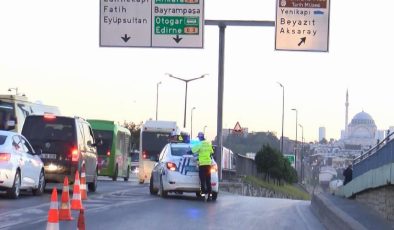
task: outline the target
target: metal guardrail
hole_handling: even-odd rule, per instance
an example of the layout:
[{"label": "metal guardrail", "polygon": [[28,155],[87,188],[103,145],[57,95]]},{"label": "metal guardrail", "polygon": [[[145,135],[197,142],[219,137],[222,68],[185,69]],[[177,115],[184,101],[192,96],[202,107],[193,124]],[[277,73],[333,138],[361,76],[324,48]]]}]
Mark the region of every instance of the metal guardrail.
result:
[{"label": "metal guardrail", "polygon": [[372,148],[358,157],[353,160],[353,178],[357,177],[370,170],[375,169],[386,164],[394,162],[394,138],[390,138],[394,135],[394,131]]}]

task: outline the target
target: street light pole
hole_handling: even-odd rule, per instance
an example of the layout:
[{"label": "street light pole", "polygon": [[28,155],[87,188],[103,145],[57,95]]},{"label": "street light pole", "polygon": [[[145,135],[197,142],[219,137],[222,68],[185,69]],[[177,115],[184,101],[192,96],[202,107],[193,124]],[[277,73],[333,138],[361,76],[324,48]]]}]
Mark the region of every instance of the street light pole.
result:
[{"label": "street light pole", "polygon": [[184,115],[184,123],[183,127],[186,128],[186,118],[187,102],[187,86],[189,82],[195,80],[203,78],[207,75],[209,74],[204,74],[199,77],[190,79],[184,79],[177,77],[176,77],[171,74],[167,73],[165,74],[169,76],[169,77],[177,79],[182,81],[185,82],[185,98]]},{"label": "street light pole", "polygon": [[204,135],[207,127],[207,126],[206,124],[203,129],[203,130]]},{"label": "street light pole", "polygon": [[156,102],[156,120],[158,120],[158,94],[159,86],[162,82],[161,81],[157,83],[157,87]]},{"label": "street light pole", "polygon": [[193,137],[193,110],[197,109],[195,108],[197,107],[193,107],[191,110],[191,131],[190,136]]},{"label": "street light pole", "polygon": [[297,167],[297,158],[298,160],[297,151],[297,145],[298,139],[297,141],[298,129],[297,131],[298,125],[298,110],[294,108],[292,110],[296,112],[296,132],[295,143],[295,147],[294,151],[296,159],[295,164],[296,162],[296,169]]},{"label": "street light pole", "polygon": [[304,172],[303,161],[303,150],[304,140],[303,131],[303,127],[300,123],[299,126],[301,127],[302,131],[302,137],[301,148],[301,152],[300,150],[301,154],[301,184],[303,181],[304,174],[303,170]]},{"label": "street light pole", "polygon": [[282,86],[282,126],[281,141],[281,148],[280,150],[283,155],[283,142],[284,126],[284,87],[281,83],[277,82],[280,86],[281,88]]}]

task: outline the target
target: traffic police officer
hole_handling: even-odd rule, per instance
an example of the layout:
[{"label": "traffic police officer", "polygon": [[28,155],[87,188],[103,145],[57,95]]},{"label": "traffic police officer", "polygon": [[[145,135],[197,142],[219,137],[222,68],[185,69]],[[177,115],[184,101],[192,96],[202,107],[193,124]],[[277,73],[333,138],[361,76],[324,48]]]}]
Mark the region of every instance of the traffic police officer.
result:
[{"label": "traffic police officer", "polygon": [[213,149],[211,143],[205,140],[204,134],[203,132],[199,132],[197,137],[199,138],[200,142],[194,146],[192,148],[192,152],[196,154],[198,154],[199,176],[201,184],[201,188],[202,194],[205,198],[207,200],[211,199],[212,192],[211,181],[211,175],[210,171],[211,167],[211,154],[213,153]]}]

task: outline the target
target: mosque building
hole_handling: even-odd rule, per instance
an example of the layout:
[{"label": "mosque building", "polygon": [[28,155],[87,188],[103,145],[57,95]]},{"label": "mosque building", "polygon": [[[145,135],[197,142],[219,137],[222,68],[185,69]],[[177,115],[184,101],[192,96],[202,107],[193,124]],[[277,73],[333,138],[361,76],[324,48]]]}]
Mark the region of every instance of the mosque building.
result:
[{"label": "mosque building", "polygon": [[382,131],[377,130],[377,127],[374,120],[369,114],[364,111],[357,113],[352,119],[350,123],[348,123],[349,94],[347,90],[346,95],[346,101],[345,105],[346,109],[345,122],[345,129],[341,133],[341,141],[343,144],[345,149],[349,149],[358,150],[367,149],[376,144]]}]

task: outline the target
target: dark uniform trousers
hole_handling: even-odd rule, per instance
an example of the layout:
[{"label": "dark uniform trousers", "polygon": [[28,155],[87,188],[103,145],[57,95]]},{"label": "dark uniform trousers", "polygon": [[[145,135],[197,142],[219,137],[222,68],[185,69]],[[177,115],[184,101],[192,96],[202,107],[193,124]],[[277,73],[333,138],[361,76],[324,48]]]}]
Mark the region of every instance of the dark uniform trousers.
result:
[{"label": "dark uniform trousers", "polygon": [[199,166],[199,176],[201,184],[201,190],[203,194],[210,194],[212,193],[211,180],[211,175],[210,170],[211,166],[209,165],[201,165],[203,166]]}]

